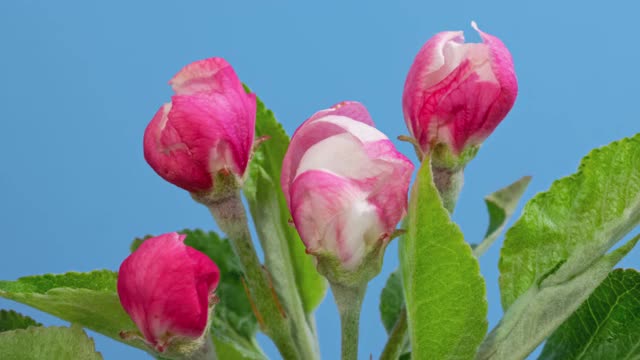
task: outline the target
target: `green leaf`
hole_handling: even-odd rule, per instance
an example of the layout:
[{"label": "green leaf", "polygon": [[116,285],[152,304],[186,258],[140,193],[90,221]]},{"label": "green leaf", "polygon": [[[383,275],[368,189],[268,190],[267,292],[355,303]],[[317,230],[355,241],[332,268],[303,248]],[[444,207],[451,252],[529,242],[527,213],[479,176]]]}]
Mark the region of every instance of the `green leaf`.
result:
[{"label": "green leaf", "polygon": [[585,271],[562,283],[555,283],[551,280],[556,274],[551,274],[538,286],[533,286],[515,301],[505,314],[499,325],[490,333],[481,346],[476,359],[508,360],[515,359],[523,359],[532,351],[568,317],[572,314],[597,286],[606,278],[612,267],[634,247],[640,237],[635,237],[625,245],[602,257]]},{"label": "green leaf", "polygon": [[473,248],[473,252],[476,257],[480,257],[491,245],[497,239],[515,210],[519,201],[531,180],[531,176],[524,176],[515,182],[485,197],[485,201],[489,215],[490,222],[483,241]]},{"label": "green leaf", "polygon": [[43,326],[30,317],[21,314],[12,310],[6,310],[2,309],[4,310],[0,310],[0,332],[19,329],[25,329],[31,326]]},{"label": "green leaf", "polygon": [[408,215],[408,231],[400,243],[400,259],[405,298],[409,322],[409,330],[413,359],[471,359],[487,330],[487,305],[485,297],[484,280],[480,274],[478,262],[457,225],[451,221],[433,182],[430,160],[427,156],[423,162],[412,189]]},{"label": "green leaf", "polygon": [[[230,359],[266,359],[254,337],[258,329],[258,325],[243,285],[243,273],[238,259],[227,240],[220,238],[215,232],[204,232],[200,230],[184,230],[179,232],[186,235],[185,244],[192,247],[208,256],[214,261],[221,271],[221,280],[216,292],[219,298],[219,302],[214,309],[214,315],[212,323],[212,333],[217,351],[224,351],[224,358],[219,353],[217,358]],[[135,239],[131,246],[133,252],[138,248],[144,239]]]},{"label": "green leaf", "polygon": [[135,329],[135,325],[121,307],[116,291],[117,273],[106,270],[99,270],[87,273],[70,272],[65,274],[57,275],[50,274],[24,277],[14,281],[0,281],[0,296],[9,299],[25,304],[58,317],[69,322],[75,323],[120,341],[119,331]]},{"label": "green leaf", "polygon": [[571,317],[557,329],[547,341],[539,359],[547,360],[602,359],[640,359],[640,273],[632,269],[624,270],[618,269],[611,272],[608,276]]},{"label": "green leaf", "polygon": [[303,308],[306,313],[311,313],[324,299],[327,288],[326,281],[318,273],[311,257],[306,254],[304,246],[295,228],[289,224],[290,214],[280,186],[280,178],[284,156],[289,145],[289,137],[271,111],[257,98],[256,137],[264,137],[265,141],[259,145],[251,162],[249,175],[244,186],[244,191],[265,255],[265,262],[272,276],[275,286],[289,311],[298,306],[297,294],[289,293],[296,290],[301,299]]},{"label": "green leaf", "polygon": [[558,264],[564,262],[545,282],[557,285],[585,271],[640,222],[640,134],[593,151],[583,160],[577,173],[555,182],[548,191],[538,194],[525,206],[522,216],[506,234],[499,265],[500,271],[500,284],[503,307],[507,310],[518,297],[525,293]]},{"label": "green leaf", "polygon": [[[379,308],[383,324],[389,336],[381,357],[385,359],[399,357],[410,350],[407,320],[401,274],[399,269],[391,273],[382,291],[381,295]],[[402,227],[407,227],[405,222]]]},{"label": "green leaf", "polygon": [[507,359],[524,357],[549,335],[566,319],[570,316],[607,275],[616,263],[635,245],[637,238],[612,253],[606,254],[611,248],[640,222],[640,134],[634,137],[615,142],[605,147],[592,151],[582,162],[577,173],[555,182],[548,191],[537,195],[525,206],[522,216],[507,233],[499,265],[501,273],[500,284],[503,306],[507,310],[501,323],[484,342],[478,355],[478,359]]},{"label": "green leaf", "polygon": [[379,309],[384,327],[388,334],[392,331],[396,323],[399,318],[403,308],[405,307],[401,276],[400,272],[398,269],[391,273],[381,293]]},{"label": "green leaf", "polygon": [[70,327],[29,327],[31,328],[4,332],[0,333],[0,359],[23,360],[62,359],[73,359],[92,360],[102,359],[102,356],[96,352],[93,340],[86,335],[80,326],[73,325]]}]

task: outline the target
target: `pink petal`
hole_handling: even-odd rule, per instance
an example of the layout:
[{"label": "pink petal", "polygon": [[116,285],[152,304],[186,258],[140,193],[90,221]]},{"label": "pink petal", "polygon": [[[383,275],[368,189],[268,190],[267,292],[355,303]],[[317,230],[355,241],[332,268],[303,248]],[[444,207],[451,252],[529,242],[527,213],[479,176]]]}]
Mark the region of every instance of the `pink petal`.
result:
[{"label": "pink petal", "polygon": [[208,315],[208,301],[210,293],[216,289],[219,279],[219,269],[207,256],[183,245],[184,236],[172,232],[147,240],[123,262],[119,270],[118,291],[123,308],[132,318],[148,342],[154,345],[161,345],[163,341],[172,336],[198,337],[202,335],[207,323]]},{"label": "pink petal", "polygon": [[476,23],[472,21],[472,25],[480,35],[484,43],[488,46],[490,54],[490,63],[494,74],[501,88],[496,100],[488,111],[487,117],[490,121],[483,125],[480,131],[480,136],[483,140],[495,129],[502,119],[506,116],[513,106],[517,97],[518,89],[517,79],[511,54],[505,45],[499,38],[483,32],[478,28]]},{"label": "pink petal", "polygon": [[418,54],[408,74],[403,95],[403,110],[408,128],[426,153],[433,144],[441,143],[449,144],[454,153],[459,153],[467,146],[480,144],[503,119],[511,108],[517,93],[517,83],[510,54],[502,42],[497,38],[479,31],[473,22],[473,25],[483,38],[484,44],[462,44],[463,38],[461,32],[447,32],[438,34],[428,41]]},{"label": "pink petal", "polygon": [[[455,64],[445,65],[446,61],[444,53],[444,48],[447,43],[452,42],[460,44],[464,41],[463,31],[449,31],[436,34],[425,43],[416,56],[407,76],[403,94],[403,108],[405,115],[405,119],[415,119],[423,105],[423,99],[420,92],[421,89],[428,88],[438,83],[448,75]],[[417,129],[417,124],[407,121],[407,125],[413,135],[413,129]]]},{"label": "pink petal", "polygon": [[375,126],[365,106],[358,102],[354,101],[344,101],[334,105],[328,109],[325,109],[317,112],[306,121],[311,122],[316,119],[330,115],[344,116],[366,124],[371,126]]},{"label": "pink petal", "polygon": [[172,108],[171,104],[166,104],[161,107],[145,130],[144,139],[144,157],[151,167],[165,180],[191,192],[203,191],[212,188],[212,179],[208,169],[208,154],[194,153],[173,125],[168,116]]},{"label": "pink petal", "polygon": [[[301,159],[307,150],[318,142],[337,134],[349,132],[363,141],[373,141],[386,138],[386,136],[373,127],[373,123],[366,109],[362,104],[355,102],[344,102],[345,105],[321,111],[315,114],[301,125],[296,131],[293,136],[288,150],[283,161],[283,166],[281,178],[281,184],[286,198],[288,199],[288,192],[289,185],[293,180],[298,172],[297,170]],[[347,117],[346,114],[352,114],[358,117],[359,120]]]},{"label": "pink petal", "polygon": [[406,211],[407,193],[413,166],[405,156],[398,152],[386,136],[369,124],[329,111],[321,111],[302,124],[295,133],[283,162],[281,184],[296,227],[309,252],[320,255],[327,253],[336,255],[346,269],[356,268],[372,245],[384,240],[386,235],[390,234]]},{"label": "pink petal", "polygon": [[190,145],[190,149],[194,156],[208,162],[208,172],[213,174],[224,168],[228,168],[236,174],[243,174],[247,166],[253,141],[255,126],[249,127],[245,119],[253,117],[252,125],[255,121],[255,102],[247,102],[240,106],[235,105],[233,100],[242,101],[240,97],[236,99],[230,98],[229,94],[221,95],[216,93],[208,95],[172,96],[173,107],[169,115],[171,123],[180,134],[182,141]]},{"label": "pink petal", "polygon": [[488,111],[493,103],[497,100],[500,92],[500,85],[493,82],[481,82],[470,61],[466,60],[446,78],[438,84],[423,93],[424,101],[419,117],[423,119],[431,119],[424,131],[417,133],[417,139],[421,144],[441,142],[450,143],[454,151],[458,153],[468,144],[468,140],[477,134],[479,130],[488,122]]},{"label": "pink petal", "polygon": [[227,169],[241,178],[247,167],[252,148],[255,129],[255,115],[256,103],[254,94],[249,95],[230,92],[224,94],[214,93],[172,97],[172,105],[164,107],[157,113],[145,132],[144,148],[145,158],[156,172],[168,181],[191,192],[206,191],[212,187],[212,176],[222,169]]},{"label": "pink petal", "polygon": [[388,234],[392,233],[400,220],[405,215],[408,201],[408,188],[410,184],[414,166],[410,160],[397,150],[391,141],[387,140],[376,141],[365,145],[365,150],[371,159],[375,159],[373,167],[383,168],[386,170],[375,177],[375,182],[369,191],[368,201],[376,207],[383,231]]},{"label": "pink petal", "polygon": [[194,62],[186,66],[175,75],[169,82],[173,89],[177,95],[188,95],[200,93],[225,93],[229,91],[235,91],[242,90],[242,86],[233,68],[222,58],[210,58]]},{"label": "pink petal", "polygon": [[294,222],[307,248],[310,253],[321,250],[336,254],[347,269],[359,264],[364,255],[366,245],[369,239],[377,239],[382,231],[378,227],[379,220],[376,209],[366,201],[367,194],[360,189],[358,185],[345,178],[326,172],[318,170],[311,170],[297,177],[291,188],[291,210]]}]

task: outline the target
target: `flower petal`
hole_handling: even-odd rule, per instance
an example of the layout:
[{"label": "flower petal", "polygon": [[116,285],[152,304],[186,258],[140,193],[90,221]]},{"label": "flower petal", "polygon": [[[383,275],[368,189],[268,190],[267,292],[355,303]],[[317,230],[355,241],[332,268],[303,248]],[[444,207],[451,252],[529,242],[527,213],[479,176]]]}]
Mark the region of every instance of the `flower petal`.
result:
[{"label": "flower petal", "polygon": [[375,126],[366,108],[361,103],[354,101],[343,101],[329,108],[317,112],[308,119],[307,122],[311,122],[317,119],[331,115],[344,116],[371,126]]},{"label": "flower petal", "polygon": [[184,236],[176,233],[169,233],[145,240],[137,250],[126,259],[120,267],[118,281],[118,292],[123,308],[131,317],[150,344],[162,348],[164,342],[174,336],[180,336],[196,338],[202,335],[207,323],[208,315],[208,301],[210,293],[214,291],[219,281],[219,269],[207,256],[183,245]]},{"label": "flower petal", "polygon": [[[452,42],[460,45],[464,40],[463,31],[449,31],[436,34],[425,43],[416,56],[407,76],[403,94],[403,107],[405,114],[405,119],[415,119],[419,110],[423,105],[423,99],[420,93],[420,89],[428,88],[439,82],[450,73],[455,61],[451,61],[449,66],[444,66],[446,61],[444,50],[445,46]],[[407,120],[407,125],[412,135],[417,125]]]},{"label": "flower petal", "polygon": [[158,174],[168,181],[191,192],[206,191],[212,187],[212,177],[220,170],[227,169],[241,177],[245,172],[252,149],[255,128],[247,126],[246,118],[252,118],[251,124],[255,124],[255,95],[249,96],[249,101],[245,101],[240,97],[234,98],[234,94],[222,94],[214,93],[172,97],[172,104],[163,106],[146,129],[144,142],[145,158]]},{"label": "flower petal", "polygon": [[[517,97],[518,89],[517,79],[511,53],[500,39],[492,35],[485,33],[480,30],[475,22],[472,22],[472,26],[479,34],[489,49],[490,63],[491,68],[500,86],[500,92],[496,100],[488,111],[486,118],[492,120],[484,123],[480,131],[482,139],[486,138],[497,126],[502,119],[506,116],[513,106]],[[495,119],[501,119],[496,121]]]},{"label": "flower petal", "polygon": [[242,85],[230,64],[222,58],[217,57],[215,58],[210,58],[194,62],[186,66],[175,75],[169,82],[173,89],[177,95],[188,95],[200,93],[225,93],[229,91],[235,91],[242,89]]},{"label": "flower petal", "polygon": [[327,255],[337,256],[345,270],[354,269],[360,265],[365,255],[384,244],[385,236],[392,232],[406,211],[407,191],[413,166],[407,158],[396,150],[392,142],[381,132],[368,124],[331,111],[320,111],[303,123],[295,133],[283,162],[281,184],[296,227],[309,252],[321,257]]},{"label": "flower petal", "polygon": [[[286,198],[288,199],[289,185],[299,172],[298,168],[303,155],[318,142],[338,134],[349,133],[361,142],[368,141],[375,141],[387,138],[386,136],[372,126],[372,122],[366,110],[362,104],[354,102],[344,102],[347,104],[336,109],[334,108],[318,112],[302,124],[296,131],[293,136],[288,150],[283,161],[283,168],[281,178],[281,184]],[[343,115],[350,113],[355,114],[362,120],[356,120]]]},{"label": "flower petal", "polygon": [[382,231],[379,226],[378,214],[375,208],[366,201],[367,193],[359,188],[357,184],[343,177],[320,170],[312,170],[304,173],[295,180],[291,188],[293,220],[309,252],[326,251],[337,255],[345,268],[349,269],[358,265],[363,258],[368,240],[378,238]]},{"label": "flower petal", "polygon": [[517,84],[510,54],[502,42],[497,38],[479,31],[473,22],[472,27],[478,30],[484,42],[480,44],[465,44],[461,32],[442,32],[427,41],[416,57],[408,74],[403,95],[403,110],[407,127],[424,152],[429,151],[432,146],[438,144],[447,144],[454,154],[460,154],[467,146],[480,144],[495,128],[507,114],[514,102],[517,92]]}]

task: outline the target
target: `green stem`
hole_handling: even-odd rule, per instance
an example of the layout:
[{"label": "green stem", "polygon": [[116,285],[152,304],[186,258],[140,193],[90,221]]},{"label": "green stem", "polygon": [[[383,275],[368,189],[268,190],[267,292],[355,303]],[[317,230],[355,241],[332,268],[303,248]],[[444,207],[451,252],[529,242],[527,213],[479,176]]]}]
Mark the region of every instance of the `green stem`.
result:
[{"label": "green stem", "polygon": [[320,354],[319,341],[318,343],[317,328],[316,324],[315,315],[312,313],[308,313],[310,314],[306,314],[307,325],[312,337],[313,341],[313,346],[318,357],[318,359]]},{"label": "green stem", "polygon": [[432,166],[434,182],[441,196],[445,208],[452,214],[456,204],[464,182],[464,168],[451,169],[442,167]]},{"label": "green stem", "polygon": [[208,207],[213,217],[222,231],[230,238],[231,244],[241,263],[249,290],[251,294],[251,301],[255,306],[264,331],[274,342],[284,359],[300,359],[299,355],[291,336],[291,327],[286,317],[282,313],[282,309],[258,258],[252,241],[247,221],[246,213],[238,190],[223,195],[221,196],[211,197],[192,195],[194,199]]},{"label": "green stem", "polygon": [[403,308],[399,317],[390,335],[381,355],[380,360],[396,360],[400,357],[408,342],[408,328],[406,308]]},{"label": "green stem", "polygon": [[336,283],[332,283],[331,288],[339,311],[341,323],[341,360],[357,360],[358,354],[359,320],[362,304],[366,290],[367,283],[354,287],[347,287]]}]

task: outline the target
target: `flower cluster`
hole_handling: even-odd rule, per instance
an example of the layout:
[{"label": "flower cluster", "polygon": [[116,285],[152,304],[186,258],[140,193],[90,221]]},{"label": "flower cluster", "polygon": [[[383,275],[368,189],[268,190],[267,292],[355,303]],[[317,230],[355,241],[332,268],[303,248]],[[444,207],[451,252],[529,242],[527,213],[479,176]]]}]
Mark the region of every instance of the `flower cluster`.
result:
[{"label": "flower cluster", "polygon": [[[314,256],[318,270],[336,289],[361,288],[380,271],[384,250],[396,231],[396,227],[407,211],[407,194],[414,166],[374,124],[365,106],[355,101],[344,101],[330,108],[316,112],[296,129],[282,163],[281,189],[294,225],[309,254]],[[169,81],[175,93],[170,103],[162,105],[147,127],[144,136],[144,156],[151,167],[165,180],[191,193],[196,200],[205,197],[215,200],[207,203],[217,220],[224,217],[224,224],[218,223],[230,238],[246,272],[261,273],[253,250],[248,232],[234,222],[246,220],[240,201],[229,201],[243,185],[255,148],[256,96],[246,91],[232,67],[220,57],[191,63]],[[481,44],[465,43],[462,32],[443,32],[436,35],[422,47],[408,73],[402,98],[404,117],[419,158],[428,153],[434,165],[448,170],[462,168],[475,154],[479,146],[505,117],[515,102],[517,83],[510,53],[499,39],[481,31],[473,24],[483,40]],[[139,337],[154,353],[175,354],[172,344],[192,342],[200,347],[208,333],[220,273],[216,265],[205,255],[185,245],[184,236],[170,233],[147,240],[123,262],[119,272],[118,291],[122,305],[139,329]],[[249,279],[249,293],[261,294],[260,280]],[[177,358],[189,358],[178,353]]]}]

